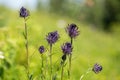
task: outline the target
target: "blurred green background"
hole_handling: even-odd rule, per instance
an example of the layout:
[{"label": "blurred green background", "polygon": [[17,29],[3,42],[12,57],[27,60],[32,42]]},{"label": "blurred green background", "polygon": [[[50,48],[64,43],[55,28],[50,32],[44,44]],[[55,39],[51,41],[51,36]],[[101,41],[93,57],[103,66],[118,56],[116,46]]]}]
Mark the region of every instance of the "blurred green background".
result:
[{"label": "blurred green background", "polygon": [[[5,1],[0,0],[0,53],[4,53],[0,55],[5,57],[3,58],[0,57],[0,80],[26,80],[26,74],[24,65],[25,65],[26,60],[25,45],[24,47],[25,41],[23,36],[24,28],[24,21],[23,19],[19,17],[19,9],[23,6],[27,8],[30,12],[30,16],[27,22],[28,29],[29,47],[30,73],[34,75],[33,76],[34,80],[40,80],[39,76],[40,74],[41,60],[40,55],[38,51],[39,45],[43,45],[47,48],[49,48],[48,44],[45,39],[47,33],[56,30],[58,30],[60,37],[59,41],[54,45],[53,49],[53,53],[55,53],[53,56],[53,60],[54,66],[55,66],[59,65],[60,59],[61,55],[62,57],[62,52],[60,47],[64,42],[69,41],[69,37],[67,35],[65,31],[65,27],[70,23],[74,23],[78,25],[80,31],[80,35],[75,39],[73,44],[74,46],[72,64],[72,80],[79,80],[81,75],[85,73],[88,68],[92,67],[95,63],[100,63],[103,67],[102,73],[96,74],[92,72],[87,75],[82,79],[85,80],[120,80],[120,45],[120,35],[119,37],[120,31],[120,0],[25,0],[27,1],[21,0],[9,0],[11,1],[3,0]],[[60,76],[59,74],[57,80],[60,80]],[[67,76],[67,72],[66,71],[65,76],[66,77]],[[44,53],[48,55],[48,52]]]}]

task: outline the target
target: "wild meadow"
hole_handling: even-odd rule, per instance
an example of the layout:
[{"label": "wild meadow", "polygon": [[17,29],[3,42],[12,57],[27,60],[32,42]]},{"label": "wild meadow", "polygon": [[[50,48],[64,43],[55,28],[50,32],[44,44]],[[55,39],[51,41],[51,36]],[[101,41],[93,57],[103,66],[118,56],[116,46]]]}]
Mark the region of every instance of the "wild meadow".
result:
[{"label": "wild meadow", "polygon": [[[20,17],[20,11],[12,11],[5,8],[0,8],[1,12],[0,13],[0,80],[115,80],[120,80],[120,47],[120,29],[114,29],[114,33],[104,32],[95,28],[90,25],[83,23],[79,21],[66,16],[43,12],[43,11],[34,12],[30,11],[29,10],[30,14],[27,18],[23,17]],[[77,37],[73,38],[71,43],[71,38],[67,32],[65,28],[71,25],[69,24],[73,24],[73,23],[77,25],[78,29],[78,33]],[[55,32],[54,31],[58,32],[59,36],[54,36],[58,38],[56,41],[50,42],[48,36],[52,34],[49,32]],[[64,51],[66,43],[67,42],[69,42],[72,47],[69,46],[71,50],[68,50],[68,53]],[[94,68],[95,64],[100,64],[96,66],[102,66],[102,70],[101,71],[97,73],[96,69]],[[26,18],[27,34],[27,38],[26,40],[25,27],[25,20]],[[26,55],[26,43],[28,46],[28,52]],[[115,24],[112,26],[120,26],[119,24]],[[45,46],[43,47],[45,48],[42,47],[42,52],[40,46]],[[71,53],[72,55],[71,59],[70,60]],[[71,69],[69,68],[70,66],[71,64]],[[62,79],[61,79],[61,75],[62,75]],[[63,74],[62,72],[63,69]],[[82,75],[82,79],[81,78]]]}]

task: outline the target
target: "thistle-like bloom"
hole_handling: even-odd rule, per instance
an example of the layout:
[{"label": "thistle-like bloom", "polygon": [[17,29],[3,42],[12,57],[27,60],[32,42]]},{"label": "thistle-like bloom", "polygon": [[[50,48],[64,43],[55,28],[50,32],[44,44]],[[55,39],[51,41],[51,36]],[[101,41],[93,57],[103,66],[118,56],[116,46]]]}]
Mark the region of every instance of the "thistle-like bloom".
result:
[{"label": "thistle-like bloom", "polygon": [[74,38],[79,35],[79,31],[78,28],[76,24],[72,24],[68,25],[68,27],[66,29],[66,31],[71,38]]},{"label": "thistle-like bloom", "polygon": [[26,8],[22,7],[21,7],[20,11],[20,15],[19,13],[20,17],[24,17],[24,18],[29,16],[29,12]]},{"label": "thistle-like bloom", "polygon": [[66,54],[71,54],[73,48],[71,44],[72,43],[67,42],[65,43],[61,46],[61,48],[63,53]]},{"label": "thistle-like bloom", "polygon": [[39,49],[38,49],[41,54],[45,52],[45,50],[44,46],[40,46]]},{"label": "thistle-like bloom", "polygon": [[49,32],[47,36],[46,37],[47,42],[50,44],[50,45],[55,43],[55,41],[56,43],[59,38],[59,35],[57,31],[53,31],[55,32]]},{"label": "thistle-like bloom", "polygon": [[102,66],[101,65],[96,63],[93,67],[92,71],[96,73],[96,74],[100,72],[102,70]]}]

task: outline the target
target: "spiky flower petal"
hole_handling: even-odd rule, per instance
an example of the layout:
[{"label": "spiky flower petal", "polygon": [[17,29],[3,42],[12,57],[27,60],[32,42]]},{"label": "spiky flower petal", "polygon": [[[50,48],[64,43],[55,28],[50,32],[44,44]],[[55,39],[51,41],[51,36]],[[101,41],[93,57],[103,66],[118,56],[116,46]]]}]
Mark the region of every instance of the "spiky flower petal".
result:
[{"label": "spiky flower petal", "polygon": [[79,35],[79,31],[78,28],[76,24],[72,24],[68,25],[68,27],[66,29],[66,31],[71,38],[74,38]]},{"label": "spiky flower petal", "polygon": [[96,73],[96,74],[100,72],[102,70],[102,66],[100,64],[96,63],[93,67],[92,71]]},{"label": "spiky flower petal", "polygon": [[61,48],[63,53],[66,54],[71,54],[73,48],[72,47],[71,43],[67,42],[65,43],[61,46]]},{"label": "spiky flower petal", "polygon": [[29,12],[26,8],[22,7],[21,6],[20,13],[20,17],[24,17],[24,18],[29,16]]},{"label": "spiky flower petal", "polygon": [[59,35],[57,31],[53,31],[55,32],[49,32],[47,36],[46,37],[47,42],[51,45],[52,44],[53,44],[58,41],[59,37]]}]

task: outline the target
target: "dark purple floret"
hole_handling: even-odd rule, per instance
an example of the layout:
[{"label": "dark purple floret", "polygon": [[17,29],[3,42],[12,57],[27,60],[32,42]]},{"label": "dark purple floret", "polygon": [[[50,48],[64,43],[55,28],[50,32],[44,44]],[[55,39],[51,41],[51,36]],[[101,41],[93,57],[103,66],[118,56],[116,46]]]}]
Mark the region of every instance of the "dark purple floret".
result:
[{"label": "dark purple floret", "polygon": [[64,43],[61,47],[61,48],[64,54],[71,54],[73,48],[72,47],[71,43],[68,42]]},{"label": "dark purple floret", "polygon": [[41,54],[45,52],[45,50],[44,46],[40,46],[39,49],[39,51]]},{"label": "dark purple floret", "polygon": [[55,41],[56,43],[59,38],[59,35],[57,31],[53,31],[55,32],[49,32],[47,36],[46,37],[47,42],[50,44],[50,45],[55,43]]},{"label": "dark purple floret", "polygon": [[66,59],[66,55],[65,53],[62,57],[62,60],[65,61]]},{"label": "dark purple floret", "polygon": [[71,38],[74,38],[79,35],[79,31],[78,28],[76,24],[72,24],[68,25],[68,27],[66,29],[66,31]]},{"label": "dark purple floret", "polygon": [[20,10],[20,17],[24,17],[24,18],[29,16],[29,12],[26,8],[22,7]]},{"label": "dark purple floret", "polygon": [[96,63],[93,67],[92,71],[96,73],[96,74],[100,72],[102,70],[102,66]]}]

